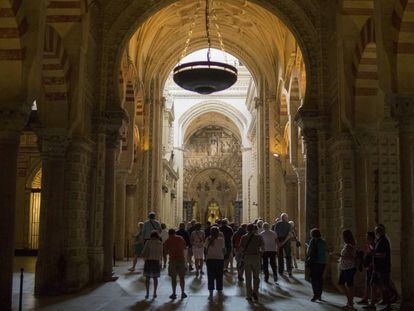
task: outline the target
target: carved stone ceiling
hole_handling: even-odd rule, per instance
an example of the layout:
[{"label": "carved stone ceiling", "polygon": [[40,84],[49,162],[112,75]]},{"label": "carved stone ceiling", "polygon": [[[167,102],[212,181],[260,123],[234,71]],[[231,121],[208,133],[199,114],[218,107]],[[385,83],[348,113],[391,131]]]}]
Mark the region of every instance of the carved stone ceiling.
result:
[{"label": "carved stone ceiling", "polygon": [[[287,57],[295,47],[296,42],[290,31],[277,17],[261,7],[248,1],[240,0],[229,0],[223,1],[213,0],[211,4],[211,35],[213,48],[221,48],[216,29],[217,25],[223,39],[225,50],[242,60],[256,77],[265,74],[269,83],[276,85],[276,78],[280,68],[284,67]],[[186,44],[186,39],[191,38],[187,53],[207,47],[204,19],[205,1],[180,0],[162,9],[146,21],[131,38],[128,50],[129,57],[136,65],[140,79],[150,78],[156,75],[166,78],[173,67],[178,61]],[[193,31],[189,38],[189,30]]]},{"label": "carved stone ceiling", "polygon": [[241,142],[241,133],[237,127],[230,118],[220,113],[212,112],[207,112],[192,120],[191,124],[187,128],[184,134],[184,143],[188,141],[188,140],[196,131],[209,125],[222,127],[231,131],[236,138]]}]

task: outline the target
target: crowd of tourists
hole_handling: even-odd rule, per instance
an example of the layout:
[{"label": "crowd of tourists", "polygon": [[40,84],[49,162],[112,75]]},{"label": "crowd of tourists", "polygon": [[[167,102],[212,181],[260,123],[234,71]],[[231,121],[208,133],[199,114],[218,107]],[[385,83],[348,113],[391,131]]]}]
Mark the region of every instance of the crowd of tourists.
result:
[{"label": "crowd of tourists", "polygon": [[[302,246],[293,221],[289,221],[287,213],[282,213],[272,225],[258,218],[252,223],[238,226],[229,222],[227,218],[217,220],[214,224],[207,222],[204,227],[194,219],[187,224],[180,223],[178,229],[172,228],[168,229],[156,219],[155,213],[150,213],[146,222],[138,224],[138,231],[135,237],[135,256],[130,271],[134,271],[139,257],[143,257],[146,288],[146,299],[149,299],[150,280],[153,279],[153,298],[157,297],[158,280],[162,269],[168,268],[168,274],[171,278],[172,293],[170,299],[177,299],[177,279],[179,280],[181,299],[186,298],[185,287],[185,275],[187,271],[194,271],[197,278],[207,273],[209,300],[213,300],[215,290],[219,299],[223,298],[223,279],[225,274],[236,270],[239,283],[245,283],[247,301],[259,301],[260,274],[263,273],[265,282],[270,283],[270,266],[274,284],[278,284],[278,275],[284,278],[293,277],[293,268],[297,268],[298,251]],[[310,239],[306,244],[306,255],[305,264],[308,279],[312,284],[313,293],[312,302],[322,301],[323,283],[323,276],[328,259],[328,255],[339,260],[339,283],[347,297],[346,309],[354,310],[354,277],[358,270],[365,272],[365,295],[358,303],[365,304],[366,309],[375,309],[378,303],[391,304],[400,298],[390,276],[391,268],[391,255],[390,244],[383,225],[378,225],[373,232],[367,232],[366,246],[362,249],[357,247],[352,232],[348,230],[343,230],[343,246],[339,253],[329,252],[319,229],[315,228],[310,231]]]}]

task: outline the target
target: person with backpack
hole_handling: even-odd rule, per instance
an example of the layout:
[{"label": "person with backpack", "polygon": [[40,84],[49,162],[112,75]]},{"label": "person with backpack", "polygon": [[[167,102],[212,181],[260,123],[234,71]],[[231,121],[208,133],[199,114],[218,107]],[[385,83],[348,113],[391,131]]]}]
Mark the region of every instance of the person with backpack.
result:
[{"label": "person with backpack", "polygon": [[203,270],[204,252],[204,246],[205,236],[204,231],[201,230],[201,224],[197,222],[194,226],[195,228],[193,232],[192,230],[191,237],[192,253],[194,257],[195,263],[196,272],[196,276],[197,278],[200,274],[202,275],[204,274]]},{"label": "person with backpack", "polygon": [[224,238],[220,234],[219,227],[213,226],[210,231],[210,237],[205,241],[206,257],[207,274],[208,280],[209,300],[212,301],[213,299],[213,295],[215,288],[218,292],[219,298],[223,298],[223,286],[224,266],[225,244]]},{"label": "person with backpack", "polygon": [[[247,228],[248,233],[242,237],[240,245],[241,250],[242,254],[242,259],[244,263],[245,274],[246,280],[246,300],[251,301],[258,301],[258,292],[260,283],[260,279],[259,277],[261,269],[261,254],[264,244],[262,236],[256,233],[258,230],[257,225],[249,224]],[[251,285],[253,280],[253,286]]]},{"label": "person with backpack", "polygon": [[355,240],[352,231],[347,229],[342,232],[343,241],[344,243],[340,254],[333,254],[339,258],[340,275],[338,283],[342,288],[346,294],[347,298],[347,304],[343,307],[348,310],[355,310],[353,301],[354,297],[354,278],[357,271],[357,250]]},{"label": "person with backpack", "polygon": [[158,279],[160,276],[161,264],[163,256],[163,245],[160,238],[158,231],[154,230],[150,236],[150,240],[147,241],[142,252],[142,256],[145,261],[144,266],[144,270],[146,289],[146,294],[145,298],[148,299],[149,295],[150,279],[152,278],[154,282],[154,287],[153,298],[155,299],[157,296]]},{"label": "person with backpack", "polygon": [[242,263],[242,255],[240,249],[240,245],[241,239],[246,233],[247,235],[247,224],[242,224],[238,229],[234,235],[233,238],[233,245],[234,255],[236,262],[236,266],[238,275],[238,279],[239,283],[244,281],[244,276],[243,278],[244,272],[244,267]]},{"label": "person with backpack", "polygon": [[151,234],[155,229],[160,235],[162,231],[160,222],[157,220],[156,219],[156,215],[154,212],[150,212],[148,215],[148,220],[144,222],[143,229],[143,235],[144,243],[151,239],[150,238]]},{"label": "person with backpack", "polygon": [[263,225],[263,230],[260,234],[262,237],[264,242],[263,253],[262,260],[263,258],[263,270],[265,278],[265,282],[269,282],[269,261],[273,272],[274,281],[276,284],[278,279],[277,272],[277,268],[276,259],[278,247],[278,240],[277,235],[274,231],[270,230],[270,226],[266,221]]},{"label": "person with backpack", "polygon": [[313,291],[313,296],[311,300],[312,302],[316,302],[317,300],[322,301],[323,283],[323,276],[327,261],[326,256],[326,242],[322,239],[320,229],[315,228],[310,231],[311,238],[308,245],[307,256],[305,262],[305,264],[310,271],[311,282]]}]

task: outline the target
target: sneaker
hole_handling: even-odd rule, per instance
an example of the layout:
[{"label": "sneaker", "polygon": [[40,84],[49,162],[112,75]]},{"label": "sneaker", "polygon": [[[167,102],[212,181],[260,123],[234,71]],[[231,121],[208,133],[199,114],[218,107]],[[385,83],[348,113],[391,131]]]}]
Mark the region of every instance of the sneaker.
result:
[{"label": "sneaker", "polygon": [[254,294],[253,292],[252,297],[255,301],[258,301],[259,299],[257,294],[255,292]]},{"label": "sneaker", "polygon": [[133,272],[135,271],[135,268],[129,268],[128,271]]},{"label": "sneaker", "polygon": [[311,300],[311,302],[316,302],[317,301],[317,297],[314,296]]},{"label": "sneaker", "polygon": [[181,299],[184,299],[188,297],[186,293],[182,293],[181,295]]},{"label": "sneaker", "polygon": [[169,298],[174,300],[175,298],[176,300],[177,296],[176,294],[173,294],[169,296]]}]

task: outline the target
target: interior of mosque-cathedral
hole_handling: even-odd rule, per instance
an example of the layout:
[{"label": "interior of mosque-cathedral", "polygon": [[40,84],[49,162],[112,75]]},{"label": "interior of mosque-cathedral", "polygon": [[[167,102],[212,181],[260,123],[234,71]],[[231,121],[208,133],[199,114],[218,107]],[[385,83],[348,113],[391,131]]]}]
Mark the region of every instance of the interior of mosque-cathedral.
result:
[{"label": "interior of mosque-cathedral", "polygon": [[[402,310],[414,310],[414,104],[414,0],[301,0],[210,0],[213,56],[234,64],[239,72],[238,81],[231,89],[211,95],[199,95],[180,89],[172,80],[172,69],[186,57],[204,57],[207,46],[204,19],[205,0],[0,0],[0,204],[0,310],[11,309],[14,256],[18,254],[36,255],[34,294],[40,296],[72,293],[113,277],[113,259],[122,260],[129,255],[138,221],[144,221],[149,211],[155,211],[159,220],[172,227],[195,218],[204,223],[224,216],[237,223],[245,223],[260,217],[271,223],[284,211],[295,221],[301,241],[306,241],[312,228],[319,227],[330,251],[340,252],[342,229],[352,229],[360,246],[364,244],[366,232],[380,223],[385,225],[392,247],[392,276],[402,294]],[[337,284],[338,262],[330,258],[325,276],[332,284]]]}]

